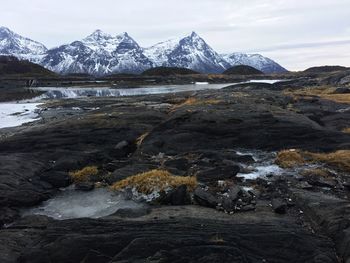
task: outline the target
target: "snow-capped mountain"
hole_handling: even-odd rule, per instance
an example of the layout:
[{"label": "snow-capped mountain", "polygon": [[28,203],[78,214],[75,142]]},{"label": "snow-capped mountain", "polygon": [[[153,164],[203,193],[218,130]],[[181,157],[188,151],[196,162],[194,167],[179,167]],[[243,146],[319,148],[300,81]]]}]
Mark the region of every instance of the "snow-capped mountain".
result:
[{"label": "snow-capped mountain", "polygon": [[4,27],[0,27],[0,55],[10,55],[39,64],[51,70],[61,74],[74,73],[87,73],[95,75],[100,75],[114,73],[140,73],[147,69],[158,66],[179,67],[187,68],[204,73],[221,73],[232,66],[239,65],[248,65],[253,67],[266,73],[271,73],[286,72],[284,68],[272,60],[257,54],[234,53],[230,54],[220,55],[214,50],[199,36],[194,32],[182,38],[174,39],[159,43],[148,48],[143,48],[139,46],[137,42],[126,33],[124,33],[114,36],[97,30],[90,35],[83,39],[48,50],[44,45],[40,43],[21,36]]},{"label": "snow-capped mountain", "polygon": [[149,48],[144,49],[145,54],[156,66],[179,67],[188,68],[199,72],[208,73],[220,73],[231,66],[216,52],[200,37],[193,31],[191,34],[181,39],[174,39],[159,43]]},{"label": "snow-capped mountain", "polygon": [[0,27],[0,55],[13,55],[21,59],[27,59],[32,61],[36,61],[48,50],[43,44],[21,36],[17,34],[9,29],[5,27]]},{"label": "snow-capped mountain", "polygon": [[76,41],[66,45],[63,45],[48,51],[46,56],[40,61],[40,64],[53,71],[65,74],[68,73],[86,73],[99,75],[117,72],[130,73],[139,73],[153,66],[152,65],[151,61],[144,55],[141,47],[126,33],[114,36],[104,33],[100,30],[96,30],[96,31],[81,41]]},{"label": "snow-capped mountain", "polygon": [[280,65],[274,61],[270,59],[259,54],[253,54],[237,53],[233,53],[231,54],[223,54],[222,56],[231,66],[242,65],[247,65],[255,68],[263,72],[268,74],[271,73],[280,73],[287,72],[287,70]]}]

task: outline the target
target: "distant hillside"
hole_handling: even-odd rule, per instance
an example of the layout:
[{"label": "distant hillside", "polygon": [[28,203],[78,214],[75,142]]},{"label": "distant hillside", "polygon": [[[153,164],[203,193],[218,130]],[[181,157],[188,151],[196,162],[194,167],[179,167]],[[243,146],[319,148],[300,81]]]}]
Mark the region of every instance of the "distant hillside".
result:
[{"label": "distant hillside", "polygon": [[54,75],[56,74],[52,72],[39,65],[30,62],[25,60],[20,60],[12,56],[0,56],[0,75],[14,75],[18,74],[27,75],[41,75],[39,76],[46,75]]},{"label": "distant hillside", "polygon": [[223,72],[223,74],[228,75],[249,75],[264,74],[262,71],[258,70],[255,68],[250,66],[242,65],[237,65],[239,66],[234,66],[230,68]]},{"label": "distant hillside", "polygon": [[164,76],[179,75],[183,75],[200,74],[197,72],[186,68],[168,67],[156,67],[147,70],[142,73],[142,75],[153,76]]},{"label": "distant hillside", "polygon": [[342,66],[320,66],[318,67],[313,67],[309,68],[304,71],[306,73],[316,73],[329,72],[342,71],[350,69]]}]

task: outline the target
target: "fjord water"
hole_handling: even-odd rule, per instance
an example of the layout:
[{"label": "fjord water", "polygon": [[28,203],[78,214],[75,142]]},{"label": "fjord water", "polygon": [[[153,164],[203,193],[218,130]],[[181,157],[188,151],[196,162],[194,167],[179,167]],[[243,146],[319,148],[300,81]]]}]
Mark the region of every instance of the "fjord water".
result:
[{"label": "fjord water", "polygon": [[46,92],[40,96],[36,98],[36,100],[49,99],[72,98],[89,97],[111,97],[130,96],[147,95],[158,94],[177,93],[175,92],[193,91],[209,89],[220,89],[231,84],[211,84],[205,83],[207,84],[174,85],[170,85],[148,86],[133,88],[92,88],[65,88],[53,87],[47,88],[45,87],[36,89]]},{"label": "fjord water", "polygon": [[127,88],[91,87],[71,87],[67,88],[59,87],[46,87],[32,88],[36,90],[44,91],[43,94],[30,100],[25,101],[0,103],[0,129],[3,128],[14,127],[40,119],[38,113],[40,110],[38,106],[42,104],[43,100],[75,98],[94,97],[110,97],[131,96],[135,96],[173,93],[189,91],[196,91],[212,89],[221,89],[228,86],[246,83],[264,83],[273,84],[282,80],[251,80],[246,82],[219,84],[210,84],[205,82],[201,82],[185,85],[153,85],[131,88]]},{"label": "fjord water", "polygon": [[107,88],[109,87],[93,88],[82,87],[74,88],[50,87],[46,87],[34,88],[37,90],[44,91],[45,93],[34,99],[38,100],[47,99],[74,98],[87,97],[108,97],[131,96],[174,93],[180,92],[191,91],[195,91],[213,89],[221,89],[228,86],[241,84],[248,83],[262,83],[273,84],[281,80],[251,80],[246,82],[233,83],[215,84],[211,84],[204,82],[202,83],[200,82],[192,84],[182,85],[153,85],[140,87],[130,88]]}]

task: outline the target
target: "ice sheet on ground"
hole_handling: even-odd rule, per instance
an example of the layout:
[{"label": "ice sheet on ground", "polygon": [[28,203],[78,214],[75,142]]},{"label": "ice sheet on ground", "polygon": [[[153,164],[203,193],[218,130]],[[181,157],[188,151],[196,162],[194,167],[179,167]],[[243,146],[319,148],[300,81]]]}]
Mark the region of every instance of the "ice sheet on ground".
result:
[{"label": "ice sheet on ground", "polygon": [[39,215],[45,215],[59,220],[75,218],[98,218],[110,215],[122,208],[137,208],[143,205],[130,200],[126,200],[120,195],[118,195],[111,191],[102,188],[87,192],[80,191],[76,191],[70,188],[67,188],[60,194],[44,202],[38,207],[25,211],[24,215],[36,214]]},{"label": "ice sheet on ground", "polygon": [[0,128],[12,127],[19,126],[25,123],[32,122],[38,120],[38,114],[36,113],[37,107],[41,104],[39,103],[23,103],[10,102],[6,103],[0,103]]}]

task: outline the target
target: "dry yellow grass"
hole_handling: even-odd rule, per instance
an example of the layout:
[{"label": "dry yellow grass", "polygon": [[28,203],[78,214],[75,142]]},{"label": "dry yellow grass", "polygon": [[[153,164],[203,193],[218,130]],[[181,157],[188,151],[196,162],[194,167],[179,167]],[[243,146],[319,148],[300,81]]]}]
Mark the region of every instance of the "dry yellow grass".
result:
[{"label": "dry yellow grass", "polygon": [[350,103],[350,94],[334,94],[334,91],[337,89],[333,87],[323,86],[319,86],[321,87],[308,87],[300,89],[290,90],[286,91],[285,94],[291,96],[295,99],[301,98],[301,97],[305,99],[314,97],[315,96],[325,99],[340,103]]},{"label": "dry yellow grass", "polygon": [[345,133],[349,133],[350,135],[350,126],[349,128],[345,128],[341,131]]},{"label": "dry yellow grass", "polygon": [[295,150],[291,149],[293,150],[284,150],[279,152],[275,161],[280,167],[285,168],[290,168],[295,166],[304,164],[305,162],[304,158],[303,157],[299,151]]},{"label": "dry yellow grass", "polygon": [[195,177],[191,177],[175,176],[165,170],[152,170],[147,172],[138,174],[127,178],[121,181],[117,182],[111,186],[111,189],[117,191],[130,187],[136,189],[139,193],[148,194],[152,193],[154,191],[164,191],[170,188],[174,188],[181,185],[186,185],[189,191],[193,191],[197,185],[197,181]]},{"label": "dry yellow grass", "polygon": [[215,243],[225,243],[225,241],[219,234],[215,234],[217,235],[213,236],[210,240]]},{"label": "dry yellow grass", "polygon": [[350,104],[350,94],[327,94],[319,96],[321,97],[328,100],[334,101],[340,103],[345,103]]},{"label": "dry yellow grass", "polygon": [[331,175],[330,172],[324,169],[318,168],[314,169],[309,169],[302,171],[302,175],[307,177],[309,176],[313,176],[315,175],[319,177],[323,177],[326,178],[330,176]]},{"label": "dry yellow grass", "polygon": [[332,167],[346,172],[350,172],[350,150],[339,150],[335,152],[329,153],[314,153],[305,151],[295,150],[283,150],[278,153],[275,162],[280,166],[284,168],[289,168],[307,163],[324,163]]},{"label": "dry yellow grass", "polygon": [[70,176],[75,183],[88,181],[90,177],[98,174],[98,168],[95,166],[87,166],[80,170],[74,171],[69,173]]},{"label": "dry yellow grass", "polygon": [[340,150],[335,152],[329,153],[314,153],[306,152],[305,155],[306,156],[310,158],[315,162],[320,162],[325,163],[335,168],[348,172],[350,172],[350,150]]},{"label": "dry yellow grass", "polygon": [[186,106],[191,106],[208,105],[213,105],[218,104],[222,101],[215,99],[199,99],[192,97],[191,97],[180,103],[178,104],[173,106],[171,110],[173,111],[179,108]]},{"label": "dry yellow grass", "polygon": [[138,147],[142,144],[144,140],[149,134],[149,132],[147,132],[143,134],[136,139],[136,144]]}]

